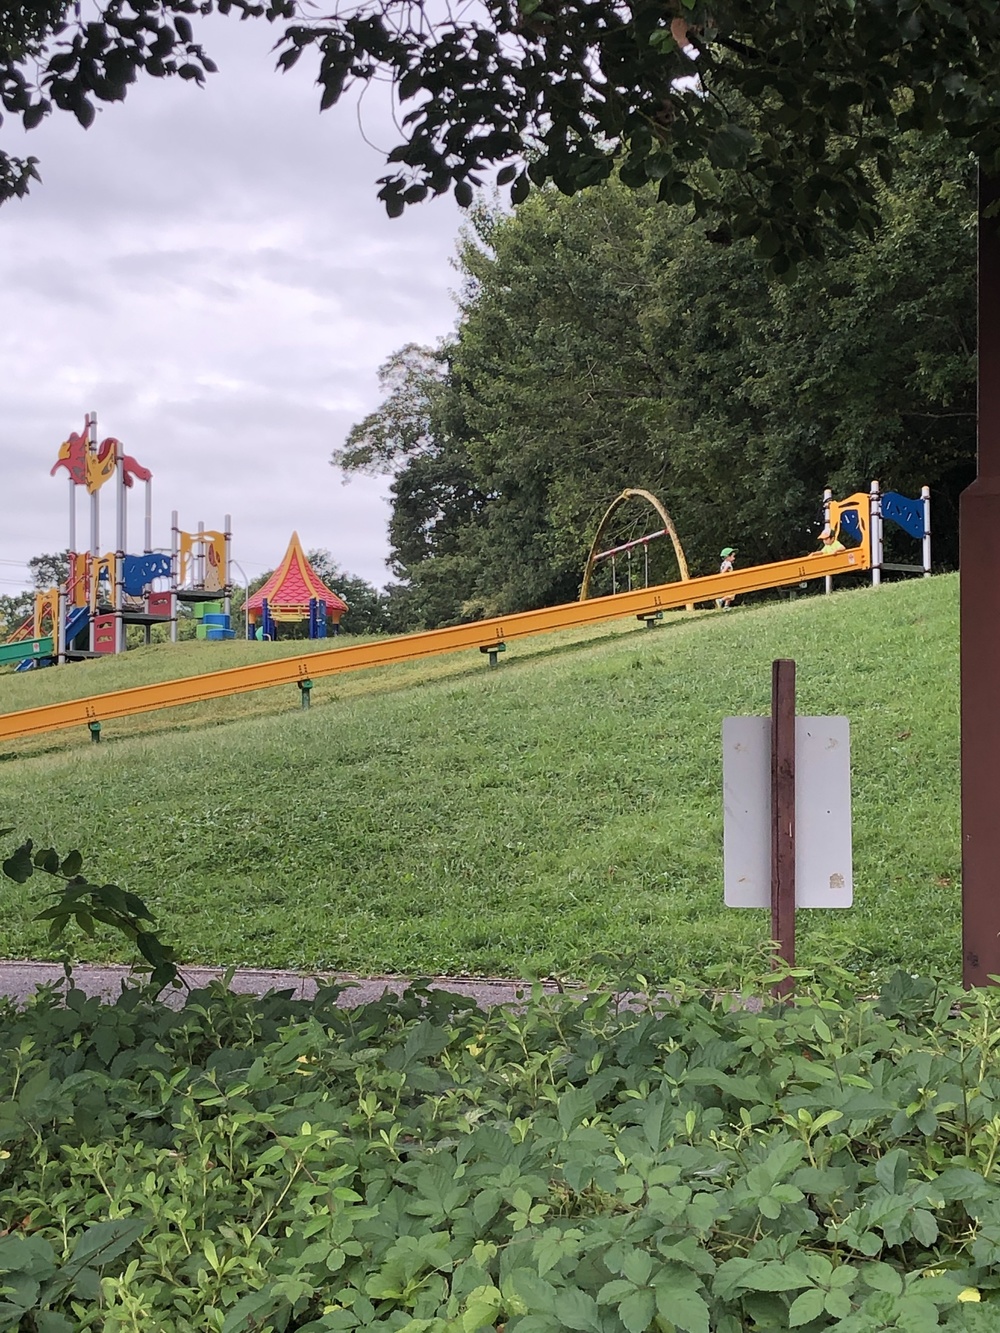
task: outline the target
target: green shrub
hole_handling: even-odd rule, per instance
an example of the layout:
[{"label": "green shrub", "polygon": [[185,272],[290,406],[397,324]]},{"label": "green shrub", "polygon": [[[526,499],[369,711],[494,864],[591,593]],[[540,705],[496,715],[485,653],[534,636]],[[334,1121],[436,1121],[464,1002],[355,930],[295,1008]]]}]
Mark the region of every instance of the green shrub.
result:
[{"label": "green shrub", "polygon": [[340,1007],[342,987],[324,988],[313,1001],[233,995],[221,985],[191,993],[178,1011],[133,988],[106,1006],[72,988],[43,990],[25,1010],[0,1007],[0,1327],[50,1333],[138,1330],[166,1333],[390,1330],[394,1333],[562,1333],[734,1333],[962,1329],[984,1332],[1000,1328],[1000,1141],[999,996],[964,995],[900,974],[874,999],[854,1000],[849,977],[801,978],[795,1004],[758,1006],[676,984],[669,997],[626,1004],[612,991],[579,997],[526,995],[523,1008],[482,1012],[468,1000],[419,987],[355,1009]]}]

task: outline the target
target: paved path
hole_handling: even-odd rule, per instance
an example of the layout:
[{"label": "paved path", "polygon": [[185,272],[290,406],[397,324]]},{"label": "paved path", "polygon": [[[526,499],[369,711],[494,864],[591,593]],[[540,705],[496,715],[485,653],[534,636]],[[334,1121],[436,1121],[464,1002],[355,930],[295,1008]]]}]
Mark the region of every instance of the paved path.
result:
[{"label": "paved path", "polygon": [[[378,1000],[386,991],[401,992],[409,984],[407,979],[393,976],[363,978],[345,974],[330,974],[319,978],[289,971],[240,969],[231,979],[231,989],[237,992],[262,994],[271,989],[294,990],[296,997],[308,998],[315,994],[318,980],[349,984],[339,1001],[342,1006],[350,1007]],[[481,1007],[516,1002],[530,992],[531,982],[484,978],[456,978],[440,977],[430,980],[431,987],[474,998]],[[63,968],[57,963],[0,960],[0,994],[23,1002],[41,985],[63,979]],[[114,999],[130,972],[129,967],[76,964],[72,970],[76,985],[88,994]],[[181,970],[189,984],[196,989],[225,974],[222,968],[186,967]],[[186,993],[183,989],[163,992],[166,1001],[180,1004]],[[553,994],[559,989],[554,983],[544,983],[545,990]]]}]

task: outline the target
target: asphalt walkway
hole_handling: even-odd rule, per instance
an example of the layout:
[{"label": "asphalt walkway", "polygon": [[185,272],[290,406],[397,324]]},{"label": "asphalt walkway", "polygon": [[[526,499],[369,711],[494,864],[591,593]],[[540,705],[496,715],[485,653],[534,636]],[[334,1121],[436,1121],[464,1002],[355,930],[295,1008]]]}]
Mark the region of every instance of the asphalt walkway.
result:
[{"label": "asphalt walkway", "polygon": [[[344,1007],[352,1007],[377,1000],[387,991],[401,993],[410,982],[398,976],[358,977],[348,974],[306,975],[290,971],[241,969],[231,977],[230,988],[239,993],[262,994],[270,990],[292,990],[296,998],[309,998],[315,994],[318,984],[335,982],[348,986],[337,1003]],[[520,1002],[531,992],[531,982],[500,979],[436,977],[428,981],[431,987],[475,999],[481,1007]],[[0,994],[24,1003],[40,986],[61,980],[64,974],[61,964],[48,962],[0,960]],[[130,974],[128,966],[103,966],[78,964],[73,967],[74,983],[87,994],[113,1000]],[[224,975],[224,969],[207,967],[183,967],[183,976],[192,988],[199,988]],[[163,997],[168,1003],[182,1004],[186,990],[165,990]],[[555,993],[560,989],[555,983],[543,983],[546,992]]]}]

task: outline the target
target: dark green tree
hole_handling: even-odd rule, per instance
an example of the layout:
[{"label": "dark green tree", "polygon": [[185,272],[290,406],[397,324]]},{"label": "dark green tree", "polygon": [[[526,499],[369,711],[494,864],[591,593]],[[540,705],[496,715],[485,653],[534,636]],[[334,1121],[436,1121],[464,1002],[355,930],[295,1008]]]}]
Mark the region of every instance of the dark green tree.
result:
[{"label": "dark green tree", "polygon": [[360,577],[343,571],[327,549],[313,549],[306,554],[318,576],[347,603],[349,609],[340,622],[344,632],[356,635],[385,633],[387,629],[387,617],[384,595],[374,586]]},{"label": "dark green tree", "polygon": [[[885,218],[872,241],[853,241],[784,285],[772,285],[746,241],[720,246],[682,208],[658,206],[652,193],[632,192],[613,182],[571,198],[540,190],[510,215],[479,208],[459,250],[464,281],[458,337],[431,360],[409,347],[386,367],[384,406],[358,426],[334,458],[342,467],[393,470],[392,558],[428,624],[568,600],[576,595],[587,550],[603,510],[625,487],[646,487],[667,503],[695,571],[713,569],[722,543],[734,542],[751,562],[782,558],[811,549],[825,485],[844,495],[877,479],[910,495],[929,483],[935,495],[935,541],[939,559],[957,559],[956,495],[970,477],[974,453],[974,212],[970,162],[956,161],[945,143],[928,141],[898,144],[893,185],[879,185],[878,201]],[[609,545],[660,526],[651,510],[626,507]],[[667,542],[654,550],[652,579],[677,577]]]},{"label": "dark green tree", "polygon": [[28,563],[33,588],[37,590],[46,590],[67,582],[69,577],[69,549],[56,553],[45,553],[32,557]]},{"label": "dark green tree", "polygon": [[465,440],[467,432],[445,349],[433,350],[409,344],[393,355],[378,371],[384,398],[380,408],[352,428],[343,447],[334,451],[332,462],[346,473],[393,473],[390,536],[392,568],[404,582],[391,589],[387,623],[395,632],[456,622],[483,614],[483,607],[476,602],[476,531],[486,510],[487,496],[476,484]]},{"label": "dark green tree", "polygon": [[31,558],[28,562],[32,586],[15,595],[0,594],[0,640],[17,630],[27,618],[32,615],[36,590],[47,590],[66,581],[68,577],[68,551],[54,553],[43,553]]},{"label": "dark green tree", "polygon": [[0,641],[13,634],[32,613],[33,601],[33,593],[27,591],[14,595],[0,594]]}]

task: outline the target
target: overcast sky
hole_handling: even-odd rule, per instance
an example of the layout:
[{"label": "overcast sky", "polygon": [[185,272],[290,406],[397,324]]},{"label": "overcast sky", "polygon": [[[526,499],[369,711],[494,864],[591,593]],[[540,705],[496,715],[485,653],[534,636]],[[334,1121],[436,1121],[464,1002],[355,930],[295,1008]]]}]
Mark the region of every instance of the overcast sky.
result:
[{"label": "overcast sky", "polygon": [[[112,434],[153,474],[154,546],[169,546],[170,510],[178,509],[181,528],[216,527],[231,513],[234,557],[251,578],[278,563],[295,528],[306,547],[328,548],[340,566],[379,585],[386,583],[387,481],[357,478],[345,486],[328,459],[351,425],[378,404],[377,366],[406,341],[434,343],[454,326],[452,257],[462,215],[449,198],[426,202],[391,222],[375,196],[383,161],[360,133],[384,148],[396,142],[382,89],[322,114],[307,59],[287,75],[276,73],[270,47],[278,33],[263,23],[216,19],[203,27],[205,45],[220,67],[205,85],[144,79],[117,105],[103,106],[87,132],[63,112],[26,136],[8,119],[0,141],[8,151],[39,156],[42,179],[27,199],[0,207],[0,591],[11,593],[28,584],[25,562],[34,554],[62,549],[69,539],[66,472],[49,477],[60,443],[95,409],[100,439]],[[131,550],[142,549],[142,488],[134,489],[130,513]],[[102,509],[102,549],[113,547],[114,503],[110,485]],[[83,487],[77,497],[79,545],[85,545],[89,522]]]}]

